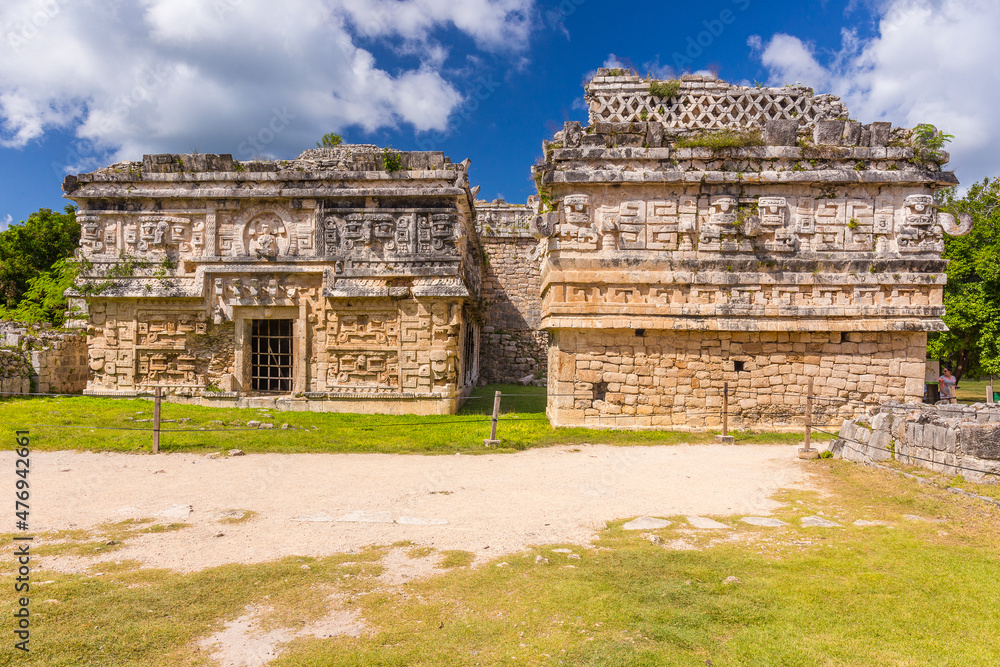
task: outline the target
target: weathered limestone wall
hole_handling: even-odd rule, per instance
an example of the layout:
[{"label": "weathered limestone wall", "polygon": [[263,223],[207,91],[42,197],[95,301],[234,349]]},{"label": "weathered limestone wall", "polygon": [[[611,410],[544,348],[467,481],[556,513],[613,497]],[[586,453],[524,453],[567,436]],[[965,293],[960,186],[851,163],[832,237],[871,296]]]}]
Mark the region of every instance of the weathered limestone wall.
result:
[{"label": "weathered limestone wall", "polygon": [[0,394],[26,394],[31,392],[31,379],[32,369],[24,355],[18,350],[0,348]]},{"label": "weathered limestone wall", "polygon": [[[266,405],[302,410],[453,413],[478,380],[479,325],[471,315],[480,291],[482,253],[475,230],[474,205],[465,163],[453,164],[440,153],[407,153],[357,145],[307,151],[294,161],[237,162],[227,155],[158,155],[67,178],[64,189],[78,204],[82,229],[80,254],[92,267],[79,281],[86,309],[92,379],[86,391],[131,394],[160,387],[169,395],[210,404]],[[253,355],[253,323],[290,323],[290,335]],[[272,363],[280,364],[284,379],[275,387],[254,386],[253,374]]]},{"label": "weathered limestone wall", "polygon": [[500,201],[490,203],[477,202],[477,227],[486,259],[484,268],[482,297],[485,310],[482,343],[481,382],[513,383],[531,378],[544,379],[547,372],[548,333],[539,329],[541,317],[541,279],[539,262],[540,244],[532,237],[529,227],[537,202],[529,201],[527,206],[513,205]]},{"label": "weathered limestone wall", "polygon": [[86,387],[88,372],[86,336],[80,334],[48,330],[41,326],[26,326],[11,322],[0,322],[0,340],[4,344],[0,349],[0,393],[81,393]]},{"label": "weathered limestone wall", "polygon": [[961,475],[971,481],[979,483],[994,483],[1000,480],[1000,413],[998,405],[960,406],[956,405],[932,406],[889,402],[882,406],[872,415],[859,418],[844,424],[831,451],[845,459],[858,462],[894,460],[951,475]]},{"label": "weathered limestone wall", "polygon": [[851,398],[838,412],[847,417],[886,397],[915,400],[922,396],[927,332],[943,331],[943,234],[966,233],[972,222],[938,210],[933,193],[958,181],[941,167],[949,156],[921,143],[916,133],[884,123],[865,125],[848,120],[847,109],[833,96],[817,96],[808,88],[746,88],[701,76],[683,76],[674,98],[656,98],[648,80],[601,71],[587,86],[591,125],[570,122],[543,146],[546,161],[534,168],[541,206],[531,228],[542,244],[542,327],[550,332],[549,413],[555,425],[583,424],[597,427],[712,426],[714,417],[699,413],[706,406],[716,411],[725,380],[756,393],[740,404],[744,425],[780,425],[790,418],[778,409],[791,406],[789,386],[804,390],[809,376],[832,397]]},{"label": "weathered limestone wall", "polygon": [[923,391],[922,380],[912,378],[923,367],[927,349],[922,333],[861,333],[616,330],[597,332],[564,329],[555,331],[550,351],[549,416],[560,424],[599,427],[655,428],[705,428],[721,426],[723,386],[728,381],[730,425],[736,428],[804,424],[807,383],[813,377],[816,423],[828,423],[855,415],[858,410],[890,398],[900,400],[919,399]]}]

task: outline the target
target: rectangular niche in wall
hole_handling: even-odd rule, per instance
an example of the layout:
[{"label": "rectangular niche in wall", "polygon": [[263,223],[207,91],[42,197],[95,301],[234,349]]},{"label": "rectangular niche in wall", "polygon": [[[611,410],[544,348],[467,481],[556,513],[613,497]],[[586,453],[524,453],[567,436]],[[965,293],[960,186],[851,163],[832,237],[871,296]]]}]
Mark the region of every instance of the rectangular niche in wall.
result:
[{"label": "rectangular niche in wall", "polygon": [[255,392],[286,393],[291,391],[293,364],[292,320],[253,320],[251,336],[251,387]]}]

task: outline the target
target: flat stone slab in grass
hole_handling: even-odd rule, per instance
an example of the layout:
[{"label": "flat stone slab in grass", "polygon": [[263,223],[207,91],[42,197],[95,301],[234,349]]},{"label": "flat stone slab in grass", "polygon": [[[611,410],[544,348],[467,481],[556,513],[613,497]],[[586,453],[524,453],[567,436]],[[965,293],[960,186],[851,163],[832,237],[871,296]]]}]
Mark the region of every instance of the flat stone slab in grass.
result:
[{"label": "flat stone slab in grass", "polygon": [[335,517],[324,512],[311,515],[303,515],[291,519],[292,521],[301,522],[333,522],[337,520]]},{"label": "flat stone slab in grass", "polygon": [[336,520],[340,522],[379,523],[393,523],[393,519],[390,512],[373,512],[357,511],[345,515]]},{"label": "flat stone slab in grass", "polygon": [[751,525],[765,527],[778,527],[787,526],[787,523],[778,519],[765,517],[744,517],[740,521]]},{"label": "flat stone slab in grass", "polygon": [[863,527],[882,526],[886,526],[890,527],[893,525],[888,522],[882,521],[875,521],[859,519],[852,523],[854,526]]},{"label": "flat stone slab in grass", "polygon": [[689,516],[685,518],[692,527],[700,529],[727,529],[731,528],[730,526],[705,517]]},{"label": "flat stone slab in grass", "polygon": [[827,528],[834,527],[843,527],[842,525],[818,516],[810,516],[801,518],[801,525],[804,527],[823,527]]},{"label": "flat stone slab in grass", "polygon": [[904,515],[904,519],[915,522],[943,523],[946,521],[940,519],[936,519],[918,516],[916,515]]},{"label": "flat stone slab in grass", "polygon": [[631,521],[621,526],[625,530],[653,530],[667,527],[671,525],[671,521],[644,516]]},{"label": "flat stone slab in grass", "polygon": [[429,526],[442,525],[447,525],[448,521],[444,519],[428,518],[410,517],[404,516],[396,519],[394,523],[405,525]]},{"label": "flat stone slab in grass", "polygon": [[167,508],[157,513],[156,516],[161,518],[180,519],[186,518],[192,513],[193,509],[191,505],[178,504]]}]

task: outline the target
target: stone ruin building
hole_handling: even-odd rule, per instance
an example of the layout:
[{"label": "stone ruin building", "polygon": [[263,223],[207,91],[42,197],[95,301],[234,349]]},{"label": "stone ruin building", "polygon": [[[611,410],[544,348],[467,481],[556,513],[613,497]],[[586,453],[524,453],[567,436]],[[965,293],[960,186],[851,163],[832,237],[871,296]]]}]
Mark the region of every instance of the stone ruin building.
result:
[{"label": "stone ruin building", "polygon": [[531,231],[531,221],[537,213],[537,198],[532,197],[526,205],[510,204],[500,200],[489,203],[477,201],[477,230],[487,260],[484,265],[482,297],[485,309],[482,342],[483,354],[480,361],[484,378],[501,383],[543,383],[547,371],[548,333],[541,329],[541,299],[540,248]]},{"label": "stone ruin building", "polygon": [[627,428],[718,426],[724,383],[730,383],[736,425],[801,423],[808,380],[813,377],[822,417],[847,416],[887,399],[919,401],[923,395],[927,333],[942,330],[944,271],[942,232],[963,234],[972,223],[935,210],[934,192],[957,183],[953,173],[940,170],[948,155],[920,143],[918,134],[883,123],[855,123],[838,99],[803,87],[757,88],[733,86],[712,77],[686,76],[673,87],[604,69],[585,88],[591,119],[587,127],[571,122],[544,146],[546,161],[535,168],[542,209],[533,230],[544,243],[542,278],[542,328],[549,332],[548,411],[552,424]]},{"label": "stone ruin building", "polygon": [[293,161],[239,162],[226,155],[157,155],[66,179],[64,189],[80,208],[82,257],[89,267],[79,282],[79,302],[85,302],[91,373],[88,392],[135,393],[157,386],[201,402],[339,411],[441,413],[454,411],[477,382],[548,379],[548,415],[554,425],[623,428],[706,428],[720,425],[723,385],[728,382],[733,426],[800,424],[807,382],[814,379],[820,418],[849,417],[882,400],[915,401],[923,395],[927,333],[943,330],[943,233],[962,234],[971,223],[936,210],[933,194],[957,181],[940,167],[949,157],[912,130],[852,121],[838,98],[800,87],[747,88],[696,75],[666,84],[604,69],[586,86],[590,123],[570,122],[543,146],[545,159],[533,169],[540,194],[525,206],[475,201],[465,163],[453,164],[440,153],[388,151],[365,145],[309,150]]},{"label": "stone ruin building", "polygon": [[394,152],[358,145],[309,150],[293,161],[237,162],[227,155],[155,155],[66,179],[64,190],[77,204],[82,231],[80,256],[87,262],[78,290],[86,305],[91,377],[87,392],[134,393],[160,386],[172,395],[212,403],[241,399],[240,405],[276,403],[286,409],[405,413],[450,413],[478,382],[478,315],[474,310],[481,285],[482,254],[475,231],[474,196],[468,185],[467,163],[453,164],[439,152]]}]

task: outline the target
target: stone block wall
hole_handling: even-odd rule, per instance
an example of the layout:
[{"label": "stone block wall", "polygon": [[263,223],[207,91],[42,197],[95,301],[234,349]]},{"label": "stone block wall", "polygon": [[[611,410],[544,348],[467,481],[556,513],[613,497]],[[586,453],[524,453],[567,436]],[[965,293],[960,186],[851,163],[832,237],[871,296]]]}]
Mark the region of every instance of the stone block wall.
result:
[{"label": "stone block wall", "polygon": [[534,202],[530,201],[527,206],[511,204],[498,200],[491,203],[477,202],[477,228],[485,256],[482,292],[484,311],[484,325],[482,331],[481,382],[509,383],[525,380],[532,375],[536,379],[546,377],[548,333],[539,329],[541,317],[541,278],[538,241],[532,237],[529,228],[530,217],[534,215]]},{"label": "stone block wall", "polygon": [[22,394],[30,392],[31,366],[19,350],[0,348],[0,394]]},{"label": "stone block wall", "polygon": [[861,417],[844,424],[831,450],[844,459],[859,462],[895,460],[950,475],[960,475],[976,483],[998,482],[1000,472],[1000,406],[979,404],[972,406],[945,405],[933,406],[890,402],[880,407],[874,414]]},{"label": "stone block wall", "polygon": [[0,341],[3,345],[0,349],[0,393],[81,393],[86,387],[88,376],[88,357],[86,336],[82,334],[52,331],[37,325],[30,327],[11,322],[1,322],[0,327]]},{"label": "stone block wall", "polygon": [[587,426],[597,428],[718,428],[721,424],[724,382],[729,384],[729,423],[732,428],[797,426],[804,423],[808,379],[814,381],[814,424],[837,423],[887,399],[919,400],[923,392],[925,337],[922,333],[849,333],[622,330],[593,331],[565,329],[556,331],[550,351],[549,416],[554,426]]}]

